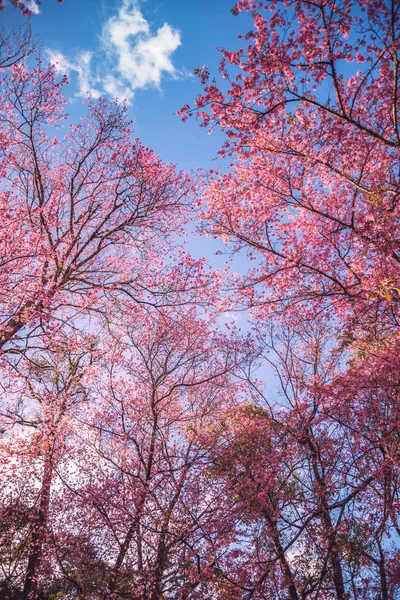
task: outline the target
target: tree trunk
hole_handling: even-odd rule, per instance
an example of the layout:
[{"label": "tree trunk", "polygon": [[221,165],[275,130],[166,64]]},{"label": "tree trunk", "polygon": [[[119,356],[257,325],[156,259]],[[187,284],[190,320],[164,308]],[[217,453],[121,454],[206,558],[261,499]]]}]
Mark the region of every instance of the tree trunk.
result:
[{"label": "tree trunk", "polygon": [[287,586],[288,598],[290,600],[299,600],[299,598],[293,577],[290,566],[285,555],[281,542],[276,520],[271,518],[271,514],[267,511],[264,511],[264,514],[270,527],[271,527],[273,540],[275,548],[284,578],[285,584]]},{"label": "tree trunk", "polygon": [[317,492],[318,496],[317,500],[321,514],[321,519],[324,526],[329,544],[329,554],[328,559],[332,566],[332,578],[336,593],[337,600],[345,600],[345,592],[342,569],[340,557],[336,541],[336,537],[328,505],[326,484],[324,478],[319,471],[319,462],[318,451],[311,438],[312,433],[308,432],[307,444],[311,453],[312,468],[317,485]]},{"label": "tree trunk", "polygon": [[43,551],[43,545],[46,534],[47,528],[53,470],[52,459],[51,454],[45,461],[40,497],[39,507],[34,521],[27,569],[25,579],[23,594],[24,600],[36,600],[38,597],[38,575],[42,559]]}]

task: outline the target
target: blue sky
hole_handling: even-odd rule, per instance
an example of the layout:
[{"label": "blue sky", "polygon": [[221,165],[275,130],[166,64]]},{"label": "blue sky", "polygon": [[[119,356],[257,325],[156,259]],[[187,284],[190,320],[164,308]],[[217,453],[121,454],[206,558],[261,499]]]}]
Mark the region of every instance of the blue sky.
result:
[{"label": "blue sky", "polygon": [[[129,113],[134,122],[134,133],[144,143],[159,153],[164,160],[174,162],[181,168],[210,167],[222,138],[217,134],[208,137],[193,119],[184,124],[173,113],[186,103],[192,104],[201,87],[193,74],[194,69],[205,64],[216,74],[220,57],[215,47],[224,46],[233,49],[240,46],[236,36],[248,28],[250,23],[242,17],[233,17],[230,11],[235,0],[66,0],[62,5],[53,0],[42,0],[39,12],[31,18],[32,31],[40,42],[44,56],[58,62],[60,70],[68,73],[70,84],[67,91],[70,102],[69,113],[76,118],[81,110],[80,96],[90,89],[93,94],[109,94],[129,98]],[[24,21],[16,9],[10,7],[1,14],[2,25],[7,29],[14,23]],[[23,0],[33,8],[36,0]]]}]

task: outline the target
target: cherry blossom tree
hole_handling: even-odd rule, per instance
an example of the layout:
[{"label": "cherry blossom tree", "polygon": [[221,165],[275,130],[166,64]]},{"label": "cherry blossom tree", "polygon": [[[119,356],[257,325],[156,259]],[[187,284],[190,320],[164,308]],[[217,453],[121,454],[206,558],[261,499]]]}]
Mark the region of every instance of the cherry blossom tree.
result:
[{"label": "cherry blossom tree", "polygon": [[215,176],[204,195],[206,206],[204,214],[208,230],[232,242],[234,252],[245,250],[255,262],[242,281],[242,300],[248,306],[262,306],[261,315],[289,305],[291,312],[329,310],[339,317],[350,341],[357,331],[378,328],[381,334],[398,325],[399,277],[398,83],[399,5],[394,1],[321,1],[314,2],[238,2],[233,13],[251,12],[255,27],[243,37],[244,47],[234,52],[222,49],[221,74],[227,81],[227,88],[212,81],[206,67],[198,71],[206,90],[198,98],[194,110],[187,106],[181,110],[184,118],[195,112],[209,130],[218,125],[226,134],[226,142],[220,154],[234,157],[235,161],[228,173]]},{"label": "cherry blossom tree", "polygon": [[113,328],[114,343],[104,358],[93,393],[99,399],[84,425],[88,428],[87,442],[91,450],[82,471],[82,487],[71,485],[82,506],[81,514],[92,523],[93,534],[101,539],[99,550],[108,566],[100,589],[103,598],[113,598],[125,593],[134,598],[156,598],[200,597],[204,578],[207,582],[211,559],[205,551],[205,533],[215,527],[219,495],[208,486],[205,477],[204,450],[194,442],[199,433],[214,420],[219,412],[238,399],[241,383],[232,381],[232,373],[244,359],[240,344],[210,330],[210,326],[192,309],[178,317],[176,311],[165,311],[157,315],[152,311],[136,311],[134,321]]},{"label": "cherry blossom tree", "polygon": [[[7,599],[147,600],[228,598],[234,600],[394,600],[399,588],[399,303],[400,299],[398,65],[400,6],[392,0],[295,0],[281,1],[241,0],[233,10],[234,15],[250,12],[255,23],[240,51],[222,51],[220,88],[205,68],[198,71],[205,88],[194,109],[183,107],[183,117],[196,113],[207,128],[220,127],[227,135],[221,154],[233,161],[226,173],[211,172],[199,203],[205,232],[224,238],[233,253],[249,257],[240,275],[210,272],[204,260],[193,260],[178,242],[188,221],[195,183],[131,137],[124,104],[87,100],[85,116],[65,132],[65,78],[58,82],[54,68],[38,62],[31,71],[21,61],[23,46],[2,65],[0,88],[0,229],[0,477],[6,483],[0,495],[0,592]],[[250,309],[252,332],[243,338],[232,324],[222,334],[217,313],[222,280],[233,292],[227,301],[235,309]],[[274,370],[279,391],[275,396],[254,371],[261,362]],[[25,2],[10,3],[25,12]]]},{"label": "cherry blossom tree", "polygon": [[[22,354],[11,370],[2,409],[2,477],[10,479],[9,489],[3,494],[4,516],[11,530],[3,548],[10,558],[4,561],[3,570],[9,567],[2,583],[4,590],[19,590],[25,600],[34,600],[61,592],[79,597],[114,598],[127,594],[134,598],[202,598],[214,575],[216,534],[224,517],[219,505],[219,486],[209,487],[207,464],[208,455],[196,440],[222,413],[239,400],[243,387],[242,381],[232,377],[246,362],[253,350],[236,335],[223,335],[196,314],[196,307],[183,310],[137,307],[129,322],[114,313],[107,331],[81,339],[51,337],[51,347]],[[13,496],[20,500],[10,512]]]},{"label": "cherry blossom tree", "polygon": [[[233,394],[222,389],[236,359],[196,315],[196,306],[209,304],[219,284],[217,276],[212,280],[203,260],[194,261],[172,237],[183,233],[193,184],[185,174],[179,173],[132,137],[123,104],[87,101],[87,114],[80,124],[62,132],[65,119],[64,79],[58,82],[53,68],[40,64],[30,71],[17,57],[10,65],[3,64],[1,116],[1,480],[9,481],[2,493],[2,515],[6,524],[1,534],[2,593],[26,599],[50,598],[68,588],[68,592],[113,596],[120,587],[142,585],[152,597],[160,597],[162,587],[173,588],[173,573],[181,571],[178,554],[187,566],[176,579],[190,588],[200,584],[184,574],[192,568],[192,551],[183,531],[188,522],[188,535],[200,528],[189,497],[206,497],[206,483],[201,479],[201,453],[191,456],[190,423],[211,417],[214,397],[216,407]],[[132,452],[140,451],[126,475],[118,429],[125,421],[115,423],[116,433],[103,426],[106,446],[95,444],[99,423],[108,422],[108,412],[126,401],[120,395],[114,396],[120,386],[126,396],[131,419],[144,417],[158,421],[157,410],[164,402],[165,421],[154,430],[145,427],[139,436],[141,447],[130,440]],[[177,364],[171,369],[178,372],[167,394],[152,402],[146,385],[153,385],[151,375],[169,378],[148,364],[147,384],[140,373],[140,356],[151,355],[153,342],[166,370],[175,352]],[[143,557],[133,559],[131,545],[137,545],[138,528],[146,527]],[[104,515],[93,500],[93,488],[111,516],[103,523]],[[149,463],[149,483],[134,484],[143,477],[141,460]],[[89,387],[88,374],[97,368],[99,391]],[[193,415],[184,417],[179,401],[193,402]],[[160,487],[148,493],[154,463]],[[214,517],[198,499],[199,520]],[[160,519],[152,524],[144,515],[144,504]],[[157,460],[147,444],[156,444]],[[145,307],[153,306],[154,312],[146,317]],[[170,446],[157,445],[171,436]],[[171,583],[165,584],[166,572],[171,573]],[[182,541],[175,533],[182,524]],[[193,305],[192,313],[185,313],[185,306]],[[69,530],[64,520],[70,517],[72,526]],[[93,465],[93,474],[87,473],[87,464]],[[117,496],[109,503],[110,489]],[[98,573],[93,585],[92,568]],[[169,394],[173,410],[169,418]],[[126,531],[119,521],[126,518]],[[158,473],[159,462],[166,473]],[[115,449],[107,455],[110,442]],[[138,372],[131,371],[136,360]]]},{"label": "cherry blossom tree", "polygon": [[[225,512],[233,514],[225,553],[218,557],[219,576],[214,581],[218,597],[225,598],[338,598],[393,598],[398,585],[396,572],[399,501],[399,472],[395,462],[398,434],[397,417],[398,371],[388,368],[369,377],[359,371],[368,367],[364,359],[339,377],[339,366],[334,364],[329,350],[330,336],[320,322],[320,326],[301,330],[296,335],[291,331],[273,328],[268,359],[277,370],[280,381],[280,398],[263,397],[262,388],[257,388],[259,399],[226,413],[217,425],[204,435],[203,448],[210,448],[209,469],[224,491],[220,500]],[[368,358],[370,369],[374,359]]]},{"label": "cherry blossom tree", "polygon": [[[77,414],[87,397],[82,378],[95,357],[93,337],[78,340],[76,336],[67,338],[61,334],[53,337],[46,348],[36,349],[8,367],[8,372],[3,370],[2,377],[3,390],[1,412],[2,434],[2,481],[8,481],[2,496],[4,511],[8,514],[15,500],[17,504],[18,523],[8,520],[10,538],[7,544],[10,556],[16,552],[14,536],[18,534],[17,553],[13,560],[9,560],[9,573],[4,572],[7,561],[2,562],[3,576],[2,585],[4,589],[20,588],[23,598],[27,600],[39,598],[39,575],[44,557],[48,551],[50,530],[49,523],[54,516],[51,506],[51,498],[60,462],[70,460],[71,454],[68,450],[68,443]],[[9,517],[15,518],[13,510]],[[22,492],[21,498],[14,495]],[[19,524],[22,520],[23,529]]]},{"label": "cherry blossom tree", "polygon": [[[205,88],[193,109],[186,105],[181,112],[184,118],[195,113],[209,131],[218,126],[227,136],[220,154],[232,161],[227,173],[212,172],[203,192],[203,229],[225,240],[234,254],[246,254],[251,261],[243,276],[231,276],[232,306],[250,308],[259,333],[278,354],[274,363],[279,375],[282,403],[261,401],[222,421],[218,452],[214,456],[216,473],[226,486],[228,507],[236,511],[230,556],[221,566],[220,588],[227,597],[292,598],[391,598],[395,594],[398,499],[397,426],[399,267],[398,91],[399,5],[391,1],[243,2],[236,3],[233,14],[251,13],[255,27],[242,37],[244,48],[234,51],[222,50],[220,73],[225,82],[218,83],[205,67],[197,71]],[[271,319],[273,335],[269,337]]]},{"label": "cherry blossom tree", "polygon": [[0,27],[0,67],[3,69],[11,67],[24,59],[35,51],[35,44],[33,43],[31,31],[28,24],[7,33],[2,29]]},{"label": "cherry blossom tree", "polygon": [[[149,300],[151,290],[146,288],[158,285],[150,278],[167,267],[155,254],[155,243],[164,243],[163,256],[168,256],[167,238],[182,225],[183,206],[190,190],[189,180],[168,166],[137,140],[131,141],[124,106],[103,101],[89,102],[87,115],[78,126],[71,126],[63,138],[60,134],[64,115],[63,80],[57,83],[53,67],[45,68],[40,64],[29,73],[23,64],[19,63],[3,73],[1,85],[2,96],[1,109],[2,177],[1,200],[2,209],[1,276],[2,295],[0,344],[5,350],[15,338],[26,338],[44,328],[56,310],[59,319],[63,307],[71,319],[71,311],[86,310],[105,293],[115,296],[123,292],[139,301]],[[144,255],[151,266],[140,275],[134,266],[142,264]]]}]

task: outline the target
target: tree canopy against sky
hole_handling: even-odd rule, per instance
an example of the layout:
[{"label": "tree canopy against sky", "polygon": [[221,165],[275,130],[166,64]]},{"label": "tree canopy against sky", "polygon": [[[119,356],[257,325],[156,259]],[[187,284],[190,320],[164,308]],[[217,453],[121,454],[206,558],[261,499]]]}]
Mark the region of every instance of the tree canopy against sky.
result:
[{"label": "tree canopy against sky", "polygon": [[[398,53],[400,49],[400,5],[393,0],[241,1],[222,15],[223,5],[205,7],[208,20],[215,24],[216,43],[234,43],[234,28],[220,24],[238,22],[243,34],[235,49],[222,49],[207,67],[204,35],[180,65],[175,61],[193,24],[200,25],[180,2],[151,7],[132,0],[74,7],[73,2],[23,0],[0,4],[8,23],[0,37],[1,259],[0,398],[0,592],[6,600],[115,599],[395,600],[400,592],[399,454],[399,302],[400,298]],[[155,116],[163,86],[187,124],[175,117],[176,132],[187,126],[194,146],[194,114],[220,145],[220,166],[196,174],[181,172],[179,166],[207,167],[208,157],[188,146],[177,151],[178,166],[168,164],[142,143],[141,99],[152,98],[145,110]],[[76,21],[76,13],[83,16],[73,44],[68,29],[55,44],[48,26],[64,17]],[[170,159],[180,142],[155,126],[156,144]],[[197,56],[201,94],[184,97],[196,84],[183,62]],[[213,255],[216,243],[230,259],[223,269]],[[92,47],[85,18],[101,36]],[[35,25],[46,37],[38,54]],[[195,245],[194,226],[205,236]],[[10,26],[20,18],[21,29]]]},{"label": "tree canopy against sky", "polygon": [[[56,0],[43,0],[40,6],[40,13],[32,16],[30,24],[37,41],[41,43],[41,52],[45,57],[64,58],[60,64],[67,70],[70,84],[66,95],[73,101],[68,110],[72,115],[81,114],[79,94],[95,86],[97,76],[104,79],[107,73],[124,81],[123,91],[127,86],[125,74],[133,94],[130,116],[134,119],[135,132],[142,142],[161,154],[164,160],[173,162],[186,169],[204,166],[205,156],[209,167],[220,142],[216,136],[208,138],[194,125],[185,127],[174,115],[183,103],[192,101],[199,89],[192,71],[205,63],[218,67],[219,58],[214,49],[219,45],[237,45],[236,37],[244,26],[230,14],[231,0],[206,0],[197,6],[195,17],[192,5],[176,0],[156,3],[127,1],[123,2],[88,0],[84,2],[72,0],[58,4]],[[131,78],[130,69],[136,70],[136,63],[128,59],[140,43],[146,52],[151,47],[153,52],[144,63],[141,77]],[[9,7],[0,13],[0,22],[9,32],[15,24],[20,25],[26,22],[17,9]],[[132,36],[115,44],[110,42],[109,22]],[[157,38],[159,29],[165,27],[172,32],[170,40]],[[168,57],[170,73],[165,68],[165,57]],[[118,66],[126,61],[121,75]],[[157,63],[157,67],[151,68],[151,59]],[[85,63],[91,56],[90,67]],[[221,32],[221,20],[225,26]],[[159,81],[159,90],[154,84]],[[189,146],[192,152],[185,151]],[[100,82],[99,91],[103,89]]]}]

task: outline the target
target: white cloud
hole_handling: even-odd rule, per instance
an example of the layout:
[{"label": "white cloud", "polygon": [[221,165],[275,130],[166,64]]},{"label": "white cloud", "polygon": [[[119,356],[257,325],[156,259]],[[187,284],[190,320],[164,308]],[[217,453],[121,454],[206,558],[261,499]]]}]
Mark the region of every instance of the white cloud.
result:
[{"label": "white cloud", "polygon": [[103,88],[106,93],[113,98],[124,99],[129,103],[130,103],[134,96],[134,89],[128,84],[124,86],[124,82],[119,79],[112,74],[108,74],[103,80]]},{"label": "white cloud", "polygon": [[93,54],[90,52],[81,52],[76,58],[76,66],[74,67],[78,75],[78,83],[79,91],[80,95],[86,95],[88,94],[95,98],[101,97],[101,91],[92,86],[91,62]]},{"label": "white cloud", "polygon": [[60,51],[47,50],[46,52],[49,62],[54,65],[56,72],[59,72],[68,75],[70,71],[70,64],[64,55]]},{"label": "white cloud", "polygon": [[101,97],[101,91],[93,87],[92,83],[91,62],[93,53],[87,51],[78,53],[74,58],[73,62],[69,61],[65,55],[58,51],[47,50],[47,55],[50,63],[54,65],[56,71],[69,76],[71,73],[75,73],[77,78],[78,95],[83,96],[89,95],[95,98]]},{"label": "white cloud", "polygon": [[108,19],[103,26],[99,49],[95,52],[80,52],[71,60],[55,50],[47,52],[51,61],[58,71],[68,74],[75,72],[77,76],[78,95],[90,94],[94,97],[106,95],[130,102],[133,98],[136,90],[153,86],[159,88],[164,74],[176,76],[177,72],[172,60],[173,53],[181,44],[180,33],[166,23],[153,34],[149,23],[140,11],[137,0],[123,0],[116,16]]},{"label": "white cloud", "polygon": [[116,60],[118,73],[125,81],[129,82],[132,89],[144,88],[149,85],[159,86],[163,71],[173,74],[175,69],[170,57],[180,44],[180,34],[167,24],[158,29],[155,35],[151,35],[149,24],[144,18],[136,4],[130,0],[124,0],[117,17],[110,18],[103,27],[103,42],[111,58]]},{"label": "white cloud", "polygon": [[36,15],[40,13],[39,7],[36,1],[37,0],[22,0],[22,4],[23,4],[25,8],[29,10],[31,14]]}]

